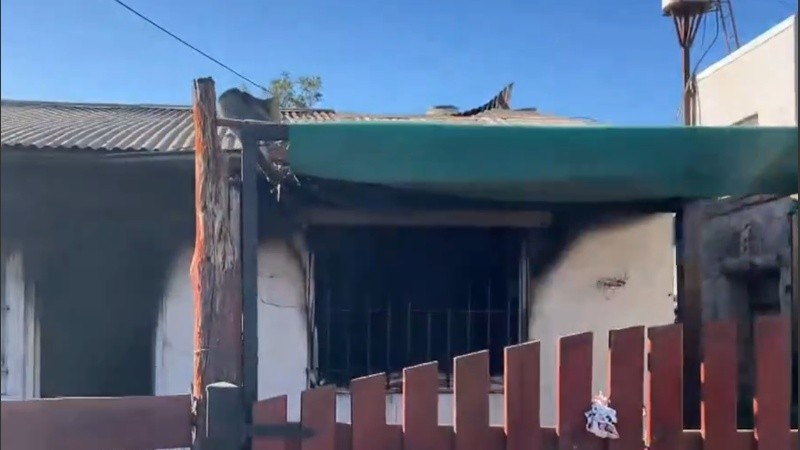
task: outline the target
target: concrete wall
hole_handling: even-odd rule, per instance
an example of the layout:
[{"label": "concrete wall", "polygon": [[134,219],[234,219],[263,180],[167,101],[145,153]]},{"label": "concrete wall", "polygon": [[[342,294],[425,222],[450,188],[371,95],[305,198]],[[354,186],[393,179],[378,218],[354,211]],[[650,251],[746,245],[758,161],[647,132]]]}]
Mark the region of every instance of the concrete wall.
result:
[{"label": "concrete wall", "polygon": [[[654,215],[631,223],[589,232],[572,245],[558,265],[532,291],[535,297],[530,325],[530,336],[543,342],[542,380],[543,398],[542,408],[544,425],[555,424],[555,347],[558,336],[590,330],[597,333],[595,345],[595,388],[600,391],[606,383],[607,332],[611,329],[643,324],[648,325],[667,324],[673,322],[674,264],[673,215]],[[289,251],[286,243],[277,240],[265,243],[259,250],[259,398],[289,394],[289,418],[299,420],[299,394],[306,386],[308,352],[304,306],[306,289],[301,262]],[[156,345],[156,394],[188,393],[192,367],[192,297],[188,274],[191,251],[187,249],[176,260],[164,299]],[[387,421],[400,424],[402,410],[399,395],[387,395]],[[439,418],[441,424],[452,424],[452,395],[443,393],[440,397]],[[502,394],[492,394],[490,401],[490,422],[499,426],[503,420]],[[350,422],[350,402],[347,393],[341,392],[337,406],[338,421]],[[614,291],[598,288],[598,281],[606,277],[622,277],[627,279],[625,286]]]},{"label": "concrete wall", "polygon": [[700,125],[732,125],[757,114],[759,125],[795,125],[797,121],[797,16],[792,16],[698,74],[697,79],[698,94],[697,99],[698,121]]},{"label": "concrete wall", "polygon": [[[558,337],[588,331],[594,332],[593,360],[593,390],[608,393],[607,384],[608,334],[610,330],[639,325],[662,325],[674,322],[676,283],[675,279],[674,218],[673,214],[660,214],[645,217],[636,221],[586,232],[567,251],[555,268],[536,286],[532,286],[533,304],[530,320],[529,337],[542,342],[541,353],[541,419],[543,425],[554,426],[556,421],[556,362]],[[623,287],[607,289],[605,281],[624,281]]]}]

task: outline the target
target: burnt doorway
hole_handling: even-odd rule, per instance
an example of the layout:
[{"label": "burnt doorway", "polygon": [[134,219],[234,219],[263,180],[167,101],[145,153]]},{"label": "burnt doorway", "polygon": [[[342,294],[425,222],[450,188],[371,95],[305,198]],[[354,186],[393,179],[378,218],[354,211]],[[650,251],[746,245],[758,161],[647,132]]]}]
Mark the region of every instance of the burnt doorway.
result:
[{"label": "burnt doorway", "polygon": [[503,348],[525,340],[527,328],[526,301],[527,265],[522,261],[524,234],[520,229],[490,228],[341,227],[320,227],[309,231],[309,242],[313,256],[314,327],[312,384],[333,384],[346,387],[352,378],[378,372],[386,372],[391,383],[398,383],[403,367],[438,360],[443,389],[449,387],[453,356],[486,349],[490,350],[490,368],[493,376],[503,375]]},{"label": "burnt doorway", "polygon": [[37,309],[40,327],[40,393],[42,398],[70,396],[123,396],[152,395],[154,391],[154,340],[158,308],[162,296],[165,273],[164,267],[169,258],[136,232],[128,232],[122,240],[116,232],[120,228],[103,223],[95,229],[85,226],[86,232],[69,236],[61,235],[38,256],[40,270],[36,280]]}]

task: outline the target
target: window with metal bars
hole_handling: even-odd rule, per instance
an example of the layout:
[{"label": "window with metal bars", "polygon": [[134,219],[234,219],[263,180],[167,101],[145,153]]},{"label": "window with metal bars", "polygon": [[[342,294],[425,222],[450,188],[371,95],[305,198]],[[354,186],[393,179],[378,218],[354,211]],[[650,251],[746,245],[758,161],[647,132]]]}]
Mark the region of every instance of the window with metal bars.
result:
[{"label": "window with metal bars", "polygon": [[521,262],[523,234],[520,230],[476,228],[349,227],[327,227],[310,230],[309,241],[313,254],[314,323],[312,385],[333,384],[346,387],[352,378],[382,372],[388,375],[390,388],[399,388],[402,368],[430,361],[438,361],[442,388],[451,387],[452,357],[475,351],[489,350],[491,375],[497,377],[503,374],[503,347],[525,340],[526,330],[524,266]]}]

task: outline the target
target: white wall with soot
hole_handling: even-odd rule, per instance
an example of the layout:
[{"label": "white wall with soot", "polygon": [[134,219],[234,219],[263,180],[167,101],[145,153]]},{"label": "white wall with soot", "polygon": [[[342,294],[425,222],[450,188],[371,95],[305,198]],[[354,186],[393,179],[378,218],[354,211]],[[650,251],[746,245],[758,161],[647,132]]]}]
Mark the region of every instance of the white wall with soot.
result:
[{"label": "white wall with soot", "polygon": [[[674,323],[676,285],[675,276],[674,217],[671,213],[647,216],[635,221],[586,232],[568,248],[558,264],[536,285],[531,286],[533,303],[529,321],[529,339],[541,341],[541,419],[544,426],[554,426],[556,422],[557,345],[559,337],[589,331],[594,333],[593,356],[593,391],[607,393],[608,351],[608,334],[610,330],[640,325],[653,326]],[[625,282],[621,287],[609,288],[605,286],[622,284],[617,281]]]},{"label": "white wall with soot", "polygon": [[[672,215],[654,215],[624,225],[588,232],[575,242],[548,275],[531,287],[534,300],[529,321],[531,339],[542,340],[542,417],[544,425],[555,424],[555,397],[556,345],[559,336],[586,331],[595,331],[594,384],[596,390],[602,389],[606,382],[607,334],[611,329],[637,325],[659,325],[673,322],[675,271]],[[289,419],[298,420],[300,416],[300,392],[306,388],[308,356],[305,307],[306,287],[303,262],[283,241],[269,241],[259,248],[259,398],[265,398],[285,394],[289,394]],[[156,394],[188,393],[192,375],[192,293],[189,278],[190,249],[186,249],[175,261],[169,285],[166,291],[156,338]],[[387,396],[387,419],[389,423],[400,423],[402,410],[399,393]],[[442,393],[439,404],[440,424],[453,424],[452,394]],[[492,394],[490,400],[490,422],[495,425],[503,424],[503,399],[501,394]],[[340,422],[350,422],[350,398],[343,392],[338,396],[337,417]],[[612,291],[598,287],[598,280],[615,277],[625,279],[625,285]]]}]

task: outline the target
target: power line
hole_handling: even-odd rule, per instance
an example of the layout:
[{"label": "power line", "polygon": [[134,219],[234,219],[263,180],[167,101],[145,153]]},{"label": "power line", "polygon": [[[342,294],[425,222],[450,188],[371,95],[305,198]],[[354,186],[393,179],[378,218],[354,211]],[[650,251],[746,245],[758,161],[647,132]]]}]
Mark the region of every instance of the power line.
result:
[{"label": "power line", "polygon": [[195,46],[189,43],[183,39],[147,17],[122,1],[120,0],[111,0],[113,1],[127,10],[161,31],[184,45],[199,54],[235,75],[245,81],[265,91],[269,91],[267,88],[249,78]]}]

